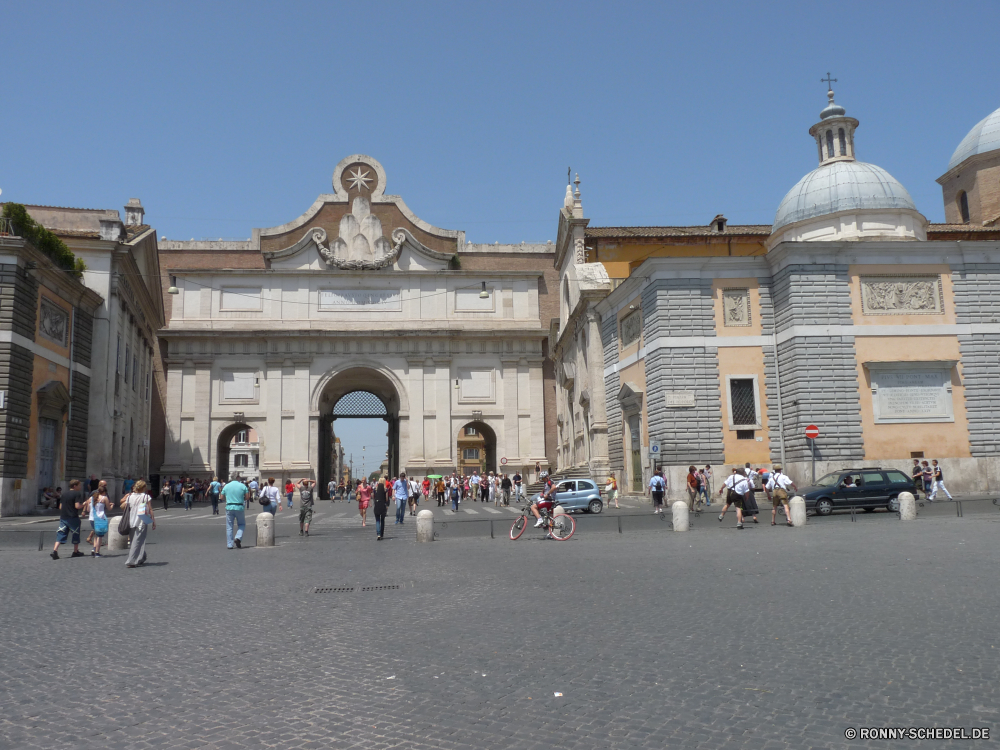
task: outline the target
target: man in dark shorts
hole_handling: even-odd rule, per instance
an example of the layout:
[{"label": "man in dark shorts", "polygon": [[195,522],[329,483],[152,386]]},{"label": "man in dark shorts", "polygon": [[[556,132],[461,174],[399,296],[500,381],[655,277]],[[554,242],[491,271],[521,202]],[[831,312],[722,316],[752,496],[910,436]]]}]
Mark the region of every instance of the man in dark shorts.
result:
[{"label": "man in dark shorts", "polygon": [[80,481],[75,479],[69,482],[69,491],[62,496],[60,518],[56,541],[51,556],[54,560],[59,560],[58,549],[61,543],[67,542],[70,532],[72,533],[72,542],[74,546],[74,551],[70,557],[84,557],[83,553],[79,551],[80,533],[81,522],[79,514],[85,503],[85,495],[80,489]]},{"label": "man in dark shorts", "polygon": [[314,494],[315,480],[302,479],[299,481],[300,505],[300,511],[299,515],[300,527],[300,536],[304,535],[309,536],[309,526],[311,522],[313,513]]}]

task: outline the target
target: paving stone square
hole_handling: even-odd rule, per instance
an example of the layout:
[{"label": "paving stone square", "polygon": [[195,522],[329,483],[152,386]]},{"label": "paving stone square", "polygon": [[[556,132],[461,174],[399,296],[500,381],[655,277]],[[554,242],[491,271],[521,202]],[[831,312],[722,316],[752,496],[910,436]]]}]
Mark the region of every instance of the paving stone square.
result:
[{"label": "paving stone square", "polygon": [[[901,741],[848,741],[845,730],[863,727],[991,727],[1000,724],[996,633],[1000,511],[987,502],[962,516],[926,512],[908,524],[887,513],[814,519],[802,530],[762,524],[740,531],[703,513],[687,534],[647,525],[624,533],[597,530],[582,516],[576,536],[566,543],[546,541],[532,529],[516,542],[489,534],[444,536],[432,544],[416,544],[412,516],[377,543],[373,524],[363,529],[351,506],[323,502],[308,538],[298,536],[297,514],[279,513],[275,548],[253,547],[253,511],[248,516],[247,546],[227,551],[223,517],[170,508],[150,536],[148,565],[130,571],[117,551],[102,559],[49,559],[53,524],[17,522],[0,527],[0,563],[3,567],[0,662],[0,748],[581,748],[759,748],[900,747]],[[505,534],[515,513],[492,514],[479,507],[468,528],[489,516]],[[924,746],[992,747],[993,741],[906,743]],[[648,514],[634,506],[621,512],[628,521]]]}]

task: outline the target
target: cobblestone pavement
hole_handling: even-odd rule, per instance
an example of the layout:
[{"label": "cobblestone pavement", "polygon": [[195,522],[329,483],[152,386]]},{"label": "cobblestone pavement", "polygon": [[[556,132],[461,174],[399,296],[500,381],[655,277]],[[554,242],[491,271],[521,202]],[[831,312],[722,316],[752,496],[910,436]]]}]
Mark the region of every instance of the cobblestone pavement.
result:
[{"label": "cobblestone pavement", "polygon": [[631,533],[587,533],[585,516],[569,543],[545,542],[531,529],[519,540],[449,537],[430,545],[414,543],[412,517],[380,542],[339,504],[321,503],[310,538],[297,536],[297,514],[279,514],[277,547],[225,550],[223,517],[206,517],[206,510],[166,512],[151,535],[148,565],[126,570],[123,555],[54,561],[37,549],[39,526],[3,530],[0,545],[3,641],[0,650],[0,748],[533,748],[760,748],[899,747],[901,742],[845,740],[845,729],[874,726],[990,727],[1000,733],[996,576],[1000,559],[1000,511],[990,504],[963,517],[929,514],[907,524],[886,513],[814,519],[802,530],[762,524],[739,531],[704,514],[686,535],[661,528]]}]

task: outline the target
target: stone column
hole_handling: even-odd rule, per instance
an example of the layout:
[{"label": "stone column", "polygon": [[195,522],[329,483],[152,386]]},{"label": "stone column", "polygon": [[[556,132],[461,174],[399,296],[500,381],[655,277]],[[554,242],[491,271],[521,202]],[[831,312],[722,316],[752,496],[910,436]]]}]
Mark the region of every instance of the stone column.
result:
[{"label": "stone column", "polygon": [[586,314],[587,355],[590,422],[590,433],[587,437],[590,442],[590,467],[592,475],[599,479],[607,476],[610,470],[607,415],[604,388],[604,356],[601,331],[601,319],[595,309],[589,308]]},{"label": "stone column", "polygon": [[282,371],[283,359],[272,355],[265,359],[264,383],[261,392],[261,409],[266,413],[266,433],[259,436],[262,446],[260,461],[261,472],[281,473],[281,449],[282,433],[281,429],[282,409]]},{"label": "stone column", "polygon": [[425,465],[424,437],[424,362],[425,358],[421,356],[408,356],[407,361],[410,411],[408,466]]},{"label": "stone column", "polygon": [[[165,406],[165,414],[166,430],[164,452],[164,463],[160,470],[164,474],[177,474],[180,470],[181,419],[183,375],[183,361],[168,360],[166,364],[167,376],[167,402]],[[107,452],[108,459],[107,463],[110,468],[112,462],[113,446]]]},{"label": "stone column", "polygon": [[534,416],[531,422],[531,437],[530,446],[522,446],[522,456],[527,455],[526,463],[531,465],[532,469],[535,462],[540,462],[544,467],[547,462],[545,451],[544,397],[543,360],[539,357],[528,357],[527,361],[530,369],[529,374],[529,395],[530,401],[529,408]]},{"label": "stone column", "polygon": [[194,441],[191,464],[191,471],[212,471],[212,464],[216,457],[217,446],[211,445],[212,381],[212,359],[194,359],[195,370]]},{"label": "stone column", "polygon": [[292,466],[293,471],[304,472],[309,472],[315,469],[310,460],[309,446],[311,441],[316,441],[310,434],[310,429],[312,422],[310,418],[310,370],[312,357],[293,358],[294,378],[292,393],[293,403],[291,407],[294,411],[294,439]]},{"label": "stone column", "polygon": [[436,388],[435,425],[437,453],[435,457],[441,467],[457,466],[457,461],[453,455],[456,448],[456,442],[452,434],[451,415],[454,396],[453,379],[451,368],[451,357],[443,358],[437,356],[434,360],[436,371]]},{"label": "stone column", "polygon": [[506,468],[499,465],[499,457],[507,457],[510,465],[520,465],[519,459],[522,454],[519,444],[518,393],[518,356],[501,356],[502,375],[504,435],[502,443],[498,445],[498,468],[502,473]]}]

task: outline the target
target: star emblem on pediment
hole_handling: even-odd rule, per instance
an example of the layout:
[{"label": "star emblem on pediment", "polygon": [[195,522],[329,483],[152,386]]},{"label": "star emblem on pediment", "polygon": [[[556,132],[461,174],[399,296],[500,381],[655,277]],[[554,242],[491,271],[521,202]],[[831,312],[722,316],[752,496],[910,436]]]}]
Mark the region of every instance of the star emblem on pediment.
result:
[{"label": "star emblem on pediment", "polygon": [[368,189],[368,183],[373,181],[368,170],[364,170],[360,167],[356,167],[353,171],[349,172],[347,180],[352,189]]}]

